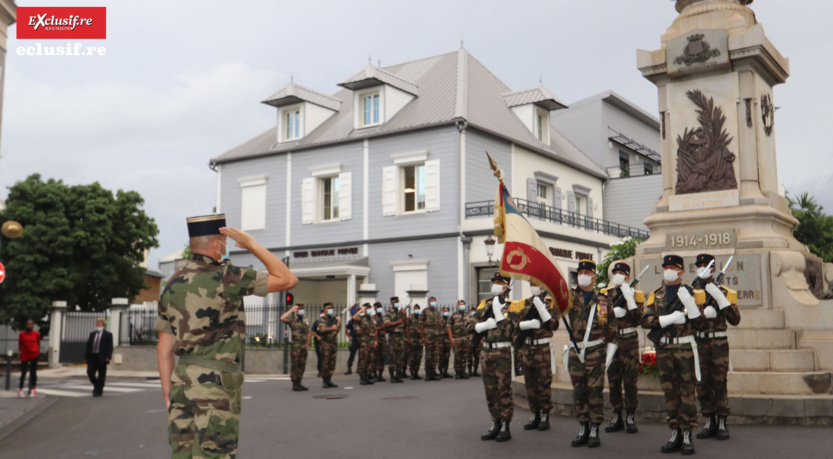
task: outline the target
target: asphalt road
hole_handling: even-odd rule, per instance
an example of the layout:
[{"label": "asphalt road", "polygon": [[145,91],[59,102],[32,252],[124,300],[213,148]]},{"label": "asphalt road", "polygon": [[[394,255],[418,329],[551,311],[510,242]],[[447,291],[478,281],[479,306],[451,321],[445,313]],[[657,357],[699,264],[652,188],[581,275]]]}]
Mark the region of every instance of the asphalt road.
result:
[{"label": "asphalt road", "polygon": [[[602,447],[593,450],[570,447],[570,442],[577,432],[577,424],[573,419],[553,418],[549,432],[524,432],[522,426],[530,416],[526,410],[516,410],[516,420],[512,425],[513,439],[508,443],[482,442],[478,437],[490,424],[481,380],[477,378],[465,381],[447,380],[436,382],[408,381],[404,384],[377,383],[373,386],[359,386],[355,377],[335,377],[339,388],[323,390],[315,379],[306,381],[311,391],[298,393],[291,392],[289,381],[263,381],[245,385],[239,458],[303,457],[310,458],[477,458],[538,457],[580,458],[667,457],[658,450],[670,435],[665,425],[641,423],[639,435],[601,433]],[[161,458],[170,456],[166,432],[166,418],[160,390],[146,390],[139,392],[106,394],[101,398],[61,398],[44,412],[0,442],[0,454],[4,459],[23,458]],[[731,426],[732,439],[722,442],[714,440],[694,442],[698,456],[714,458],[829,458],[833,456],[829,440],[831,428],[772,426]]]}]

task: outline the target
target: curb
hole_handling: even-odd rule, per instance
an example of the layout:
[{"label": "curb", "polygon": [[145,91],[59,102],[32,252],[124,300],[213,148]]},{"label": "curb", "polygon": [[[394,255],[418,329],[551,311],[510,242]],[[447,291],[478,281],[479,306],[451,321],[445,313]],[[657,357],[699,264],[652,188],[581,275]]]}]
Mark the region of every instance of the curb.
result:
[{"label": "curb", "polygon": [[0,441],[1,441],[12,433],[18,428],[22,426],[35,417],[40,413],[59,400],[53,397],[44,397],[40,399],[37,399],[25,409],[12,418],[0,424]]}]

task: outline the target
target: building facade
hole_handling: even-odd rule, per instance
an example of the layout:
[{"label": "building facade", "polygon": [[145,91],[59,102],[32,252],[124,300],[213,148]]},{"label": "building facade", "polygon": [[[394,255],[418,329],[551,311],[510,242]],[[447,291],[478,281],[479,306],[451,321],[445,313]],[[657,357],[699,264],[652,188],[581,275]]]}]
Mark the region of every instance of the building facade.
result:
[{"label": "building facade", "polygon": [[[550,115],[566,106],[542,86],[520,91],[512,91],[464,49],[384,68],[369,65],[338,85],[343,89],[329,96],[291,82],[263,102],[276,108],[277,122],[273,128],[210,161],[217,174],[217,210],[226,214],[228,223],[251,233],[272,252],[287,259],[300,282],[293,291],[297,299],[311,303],[354,303],[360,284],[375,283],[380,300],[396,294],[405,301],[424,304],[426,296],[436,296],[442,304],[462,299],[472,302],[489,289],[488,279],[502,253],[499,245],[489,257],[486,242],[493,230],[492,209],[498,183],[488,166],[486,151],[496,160],[515,199],[566,270],[574,271],[580,258],[600,259],[610,245],[626,235],[645,237],[644,232],[606,221],[602,195],[607,172],[552,127]],[[257,261],[248,253],[232,250],[231,257],[236,264],[253,264]]]}]

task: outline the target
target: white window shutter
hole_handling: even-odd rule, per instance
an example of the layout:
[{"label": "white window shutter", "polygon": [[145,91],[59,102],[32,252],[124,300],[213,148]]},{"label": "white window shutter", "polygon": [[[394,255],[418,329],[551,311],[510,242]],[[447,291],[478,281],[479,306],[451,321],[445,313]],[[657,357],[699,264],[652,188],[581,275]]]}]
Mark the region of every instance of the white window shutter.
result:
[{"label": "white window shutter", "polygon": [[567,196],[568,211],[574,213],[576,212],[576,205],[575,198],[576,200],[575,193],[572,191],[568,191]]},{"label": "white window shutter", "polygon": [[558,209],[562,209],[562,192],[560,187],[555,187],[554,189],[553,206],[554,207]]},{"label": "white window shutter", "polygon": [[315,223],[315,212],[316,204],[315,200],[316,178],[312,177],[303,179],[301,190],[301,202],[302,224],[311,224]]},{"label": "white window shutter", "polygon": [[241,208],[241,229],[246,230],[258,230],[265,229],[266,187],[265,183],[264,185],[250,186],[243,187],[241,195],[242,199]]},{"label": "white window shutter", "polygon": [[593,209],[593,199],[588,196],[586,199],[586,214],[587,216],[592,218],[594,216]]},{"label": "white window shutter", "polygon": [[399,168],[396,166],[383,167],[382,189],[383,216],[395,216],[397,212],[397,203],[399,196],[398,183],[398,176]]},{"label": "white window shutter", "polygon": [[425,162],[426,188],[426,197],[425,208],[428,212],[440,210],[440,160],[431,160]]},{"label": "white window shutter", "polygon": [[352,172],[344,172],[339,175],[339,220],[350,220],[352,217]]}]

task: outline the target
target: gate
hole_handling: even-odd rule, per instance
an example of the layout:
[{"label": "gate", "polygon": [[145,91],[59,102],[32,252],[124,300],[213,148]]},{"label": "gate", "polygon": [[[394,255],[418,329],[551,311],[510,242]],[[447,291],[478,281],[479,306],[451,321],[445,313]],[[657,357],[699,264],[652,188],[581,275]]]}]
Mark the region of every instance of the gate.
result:
[{"label": "gate", "polygon": [[109,318],[106,313],[100,312],[90,312],[72,311],[65,314],[64,319],[62,339],[60,343],[60,363],[83,363],[85,359],[86,346],[90,333],[95,330],[96,322],[96,318],[105,317],[105,324],[109,326]]}]

